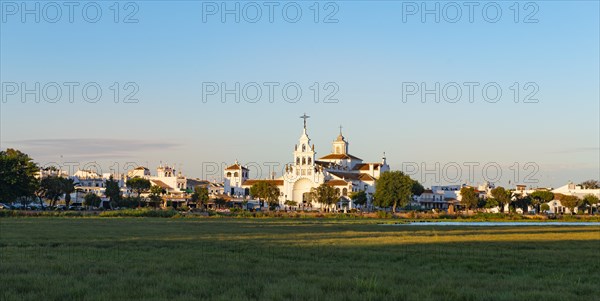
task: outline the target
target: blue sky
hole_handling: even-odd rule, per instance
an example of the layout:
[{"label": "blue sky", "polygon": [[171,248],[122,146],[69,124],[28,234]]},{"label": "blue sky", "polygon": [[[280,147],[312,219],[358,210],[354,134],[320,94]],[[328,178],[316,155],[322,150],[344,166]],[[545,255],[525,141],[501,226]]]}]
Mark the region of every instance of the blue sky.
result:
[{"label": "blue sky", "polygon": [[[62,6],[62,16],[55,18],[54,8],[40,1],[40,23],[30,14],[23,20],[10,1],[2,1],[0,72],[3,92],[0,107],[0,147],[16,147],[32,155],[41,164],[52,162],[63,164],[98,162],[104,170],[132,162],[153,167],[161,161],[177,164],[189,176],[211,178],[205,169],[207,164],[239,162],[262,166],[289,162],[302,127],[301,114],[307,112],[309,132],[319,156],[327,154],[341,124],[350,143],[350,152],[366,161],[379,161],[384,150],[393,169],[400,169],[408,163],[436,170],[441,176],[439,180],[418,173],[413,176],[429,185],[441,184],[454,163],[463,166],[461,181],[466,180],[464,162],[478,162],[474,183],[484,181],[482,166],[493,164],[502,167],[501,185],[524,181],[524,176],[533,171],[531,186],[559,186],[570,180],[600,179],[599,10],[598,1],[566,1],[518,2],[519,15],[516,23],[514,2],[495,1],[501,12],[496,23],[488,21],[496,15],[486,0],[474,7],[473,23],[469,21],[467,8],[462,1],[462,15],[455,24],[445,21],[455,16],[450,2],[370,1],[319,2],[319,22],[314,22],[314,1],[296,1],[284,17],[281,8],[289,2],[277,2],[271,24],[264,2],[227,2],[230,9],[240,4],[240,23],[236,23],[232,14],[222,21],[220,14],[208,15],[206,10],[224,2],[170,1],[120,2],[118,22],[114,22],[114,1],[96,1],[103,14],[95,24],[84,20],[81,9],[86,2],[74,8],[73,23],[69,23],[67,7]],[[259,102],[235,101],[229,95],[224,104],[216,94],[203,101],[203,83],[225,83],[230,89],[236,84],[259,83],[263,93]],[[423,83],[431,90],[438,81],[441,87],[452,82],[462,87],[462,97],[455,103],[434,101],[430,94],[423,104],[420,94],[411,95],[403,103],[403,83]],[[55,82],[62,86],[63,95],[55,104],[44,100],[35,103],[32,95],[21,103],[22,90],[11,96],[6,93],[14,82],[32,88],[37,81],[41,86]],[[102,99],[92,104],[77,96],[70,103],[64,82],[77,82],[74,92],[80,94],[82,85],[94,81],[102,90]],[[294,104],[283,100],[280,89],[287,83],[298,83],[303,97]],[[424,4],[430,9],[440,4],[440,23],[435,22],[434,16],[407,15],[407,9]],[[481,98],[481,88],[488,83],[497,83],[503,95],[495,104]],[[137,103],[123,103],[123,97],[134,89],[123,89],[126,83],[135,82]],[[274,103],[267,100],[267,82],[276,82]],[[323,103],[322,99],[337,86],[336,103]],[[467,99],[468,82],[476,82],[474,102]],[[245,21],[254,17],[254,3],[263,8],[256,24]],[[137,23],[123,23],[124,18],[136,8]],[[296,24],[284,19],[294,17],[294,6],[303,12]],[[315,104],[312,86],[319,83],[321,100]],[[523,97],[535,90],[536,103],[523,103]],[[114,102],[114,81],[121,87],[119,103]],[[323,19],[332,12],[338,23],[322,23]],[[520,101],[514,102],[515,81],[519,85]],[[528,15],[538,23],[523,23]],[[94,17],[93,7],[88,9],[87,18]],[[254,175],[268,176],[265,168]],[[480,9],[488,4],[487,15]],[[29,9],[37,2],[28,1]]]}]

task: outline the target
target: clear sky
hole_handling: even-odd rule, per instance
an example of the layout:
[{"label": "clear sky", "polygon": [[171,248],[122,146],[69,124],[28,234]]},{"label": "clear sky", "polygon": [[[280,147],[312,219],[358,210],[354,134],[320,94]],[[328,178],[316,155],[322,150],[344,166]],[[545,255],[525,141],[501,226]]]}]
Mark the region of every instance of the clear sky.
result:
[{"label": "clear sky", "polygon": [[[0,27],[0,73],[2,84],[0,148],[15,147],[29,154],[40,164],[68,165],[98,163],[106,173],[112,168],[122,172],[130,161],[153,168],[161,162],[173,163],[190,177],[215,178],[211,166],[231,163],[236,159],[253,167],[253,176],[266,178],[269,164],[291,162],[293,148],[302,131],[301,114],[308,113],[308,132],[319,155],[328,154],[341,124],[352,154],[368,161],[380,161],[384,151],[393,170],[409,168],[414,177],[428,185],[463,182],[477,183],[490,178],[503,185],[525,182],[532,186],[560,186],[571,180],[577,182],[600,177],[599,1],[498,1],[494,2],[374,1],[313,2],[155,1],[119,2],[118,13],[113,1],[101,1],[69,7],[65,2],[14,2],[2,0]],[[222,88],[234,90],[236,81],[240,83],[239,104],[234,99],[236,95],[222,93]],[[94,104],[95,87],[102,89],[102,96]],[[300,99],[292,103],[297,87],[303,92]],[[35,82],[40,83],[39,92],[25,93],[23,88],[35,91]],[[239,4],[237,12],[221,16],[223,8],[235,11]],[[282,98],[282,88],[287,84],[288,100]],[[88,100],[82,97],[82,88],[87,84]],[[493,169],[500,165],[502,176],[497,178]],[[469,165],[473,166],[474,179],[468,179]],[[273,102],[269,101],[269,85],[274,91]],[[498,100],[494,98],[497,87],[503,92]],[[257,87],[261,87],[261,97],[255,102]],[[435,10],[439,11],[421,16],[423,10]],[[488,87],[486,99],[481,95],[484,86]],[[435,91],[422,96],[422,88]],[[68,96],[70,89],[75,93],[71,102]],[[474,93],[472,101],[468,97],[471,87]],[[320,92],[316,103],[314,90]],[[27,8],[35,13],[22,14]],[[424,176],[423,167],[431,171]],[[56,86],[62,87],[58,97]]]}]

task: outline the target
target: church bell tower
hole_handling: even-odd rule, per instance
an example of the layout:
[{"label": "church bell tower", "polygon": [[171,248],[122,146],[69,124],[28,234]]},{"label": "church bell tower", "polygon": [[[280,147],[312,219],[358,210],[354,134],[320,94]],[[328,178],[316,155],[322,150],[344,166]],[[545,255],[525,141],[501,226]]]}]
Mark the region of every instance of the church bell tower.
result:
[{"label": "church bell tower", "polygon": [[304,118],[304,123],[303,132],[298,142],[295,146],[294,153],[294,162],[293,166],[297,176],[312,175],[314,169],[315,151],[314,144],[311,146],[310,139],[307,134],[306,120],[310,117],[305,114],[299,118]]}]

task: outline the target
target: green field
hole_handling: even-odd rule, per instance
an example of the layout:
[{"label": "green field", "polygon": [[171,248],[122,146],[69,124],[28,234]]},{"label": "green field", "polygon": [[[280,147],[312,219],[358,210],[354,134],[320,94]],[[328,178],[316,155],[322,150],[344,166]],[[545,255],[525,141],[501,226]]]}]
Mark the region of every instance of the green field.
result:
[{"label": "green field", "polygon": [[466,227],[392,226],[377,225],[374,221],[356,221],[272,219],[170,219],[148,218],[0,218],[0,300],[334,300],[598,300],[600,295],[600,227],[589,226]]}]

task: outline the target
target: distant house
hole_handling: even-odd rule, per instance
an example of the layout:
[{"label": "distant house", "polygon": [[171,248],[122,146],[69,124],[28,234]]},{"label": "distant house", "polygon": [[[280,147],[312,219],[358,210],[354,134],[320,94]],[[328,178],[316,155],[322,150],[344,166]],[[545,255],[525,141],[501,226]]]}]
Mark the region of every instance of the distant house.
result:
[{"label": "distant house", "polygon": [[[550,191],[555,194],[555,199],[547,203],[550,209],[548,210],[552,213],[558,214],[569,213],[577,213],[579,208],[574,208],[574,212],[571,212],[568,207],[563,206],[558,198],[559,195],[569,195],[578,197],[579,199],[583,199],[586,195],[590,194],[600,198],[600,189],[585,189],[582,187],[571,182],[570,183],[552,190]],[[594,207],[598,208],[598,203]]]}]

